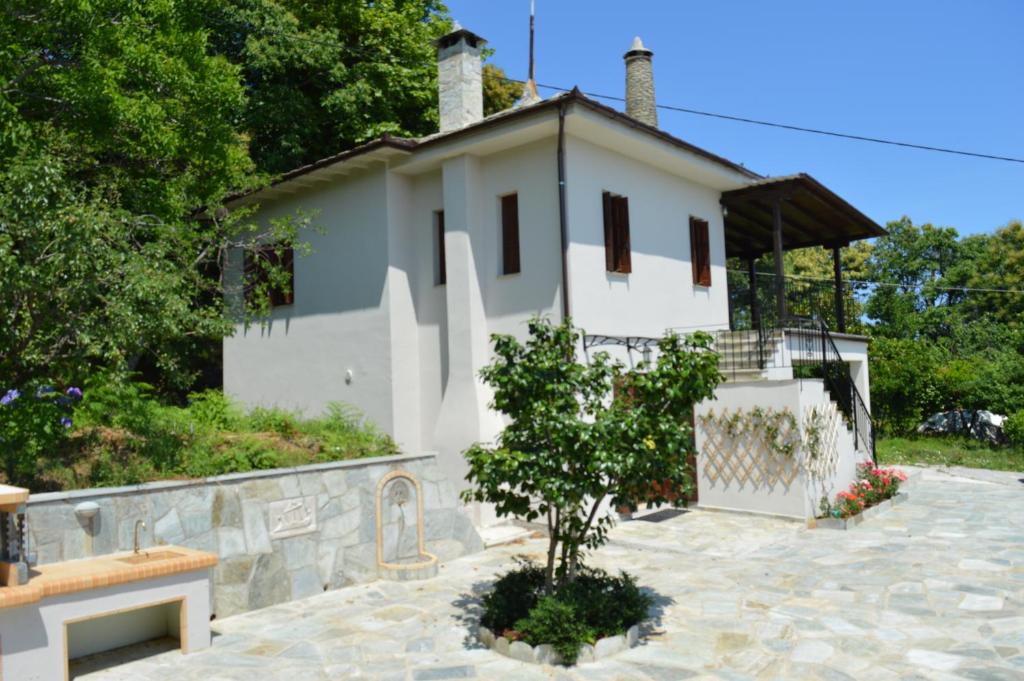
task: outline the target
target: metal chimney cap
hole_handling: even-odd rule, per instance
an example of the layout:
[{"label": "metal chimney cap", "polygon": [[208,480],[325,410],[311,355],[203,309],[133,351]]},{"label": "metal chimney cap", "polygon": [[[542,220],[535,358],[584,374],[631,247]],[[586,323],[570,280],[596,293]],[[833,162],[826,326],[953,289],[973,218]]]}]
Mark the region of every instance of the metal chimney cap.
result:
[{"label": "metal chimney cap", "polygon": [[629,51],[625,53],[624,58],[628,58],[638,56],[645,56],[649,57],[653,55],[653,51],[646,48],[639,36],[635,36]]}]

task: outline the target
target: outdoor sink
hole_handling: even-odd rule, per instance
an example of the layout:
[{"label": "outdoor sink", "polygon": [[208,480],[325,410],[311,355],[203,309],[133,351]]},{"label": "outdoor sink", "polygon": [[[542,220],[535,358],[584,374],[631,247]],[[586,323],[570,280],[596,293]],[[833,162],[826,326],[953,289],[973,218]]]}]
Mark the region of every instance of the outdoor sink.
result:
[{"label": "outdoor sink", "polygon": [[136,565],[182,557],[183,554],[173,551],[165,551],[143,552],[116,559],[119,562]]}]

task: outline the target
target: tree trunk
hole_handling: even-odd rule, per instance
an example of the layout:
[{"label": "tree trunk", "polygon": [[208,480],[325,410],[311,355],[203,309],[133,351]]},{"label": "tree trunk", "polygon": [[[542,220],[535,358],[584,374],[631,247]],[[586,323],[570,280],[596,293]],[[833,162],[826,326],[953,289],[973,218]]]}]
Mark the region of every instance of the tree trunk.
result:
[{"label": "tree trunk", "polygon": [[560,513],[557,509],[553,523],[550,510],[548,510],[548,519],[549,543],[547,557],[547,564],[545,570],[545,582],[544,591],[546,595],[551,595],[554,590],[554,571],[555,557],[559,536]]}]

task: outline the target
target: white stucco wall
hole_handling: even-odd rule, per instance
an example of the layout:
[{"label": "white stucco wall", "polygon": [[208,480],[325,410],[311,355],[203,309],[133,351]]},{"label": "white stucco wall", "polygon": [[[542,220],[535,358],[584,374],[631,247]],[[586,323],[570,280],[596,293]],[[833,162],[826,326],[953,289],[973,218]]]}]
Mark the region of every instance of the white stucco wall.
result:
[{"label": "white stucco wall", "polygon": [[[296,209],[315,214],[312,228],[300,236],[312,245],[312,255],[295,257],[294,304],[275,308],[267,324],[237,325],[234,336],[224,340],[223,376],[225,393],[250,406],[277,406],[313,415],[322,413],[329,402],[340,401],[353,405],[387,432],[394,432],[388,282],[388,218],[384,169],[367,171],[263,206],[260,214],[262,221],[295,214]],[[352,371],[352,383],[345,383],[348,370]],[[232,265],[241,267],[237,255]]]},{"label": "white stucco wall", "polygon": [[[422,448],[439,452],[439,461],[457,487],[466,473],[461,452],[475,440],[491,438],[501,424],[497,416],[485,408],[490,395],[477,379],[478,370],[492,359],[491,333],[509,333],[525,338],[527,320],[536,313],[559,317],[561,301],[561,257],[558,216],[555,141],[547,140],[480,157],[458,156],[445,162],[442,172],[422,173],[409,180],[409,223],[412,229],[407,242],[391,245],[413,255],[416,261],[410,268],[418,338],[419,416]],[[521,273],[508,275],[501,273],[500,196],[518,193]],[[436,285],[436,211],[444,209],[446,216],[446,285]]]},{"label": "white stucco wall", "polygon": [[[728,327],[728,312],[723,219],[719,202],[720,192],[621,155],[574,136],[568,136],[566,162],[568,218],[570,240],[569,267],[572,313],[575,323],[591,334],[661,336],[668,327],[685,331]],[[605,268],[602,191],[628,196],[632,270],[630,274],[608,273]],[[689,217],[693,215],[709,221],[713,284],[709,287],[694,286],[690,259]]]},{"label": "white stucco wall", "polygon": [[[0,611],[0,678],[21,681],[52,681],[65,678],[66,660],[65,656],[64,625],[67,621],[94,617],[176,599],[185,599],[186,630],[181,632],[183,649],[192,653],[210,645],[209,570],[198,570],[81,592],[44,598],[36,603]],[[115,626],[104,630],[89,641],[68,644],[67,650],[72,654],[116,647],[139,641],[138,633]],[[99,630],[106,625],[101,620],[94,620],[94,626]]]}]

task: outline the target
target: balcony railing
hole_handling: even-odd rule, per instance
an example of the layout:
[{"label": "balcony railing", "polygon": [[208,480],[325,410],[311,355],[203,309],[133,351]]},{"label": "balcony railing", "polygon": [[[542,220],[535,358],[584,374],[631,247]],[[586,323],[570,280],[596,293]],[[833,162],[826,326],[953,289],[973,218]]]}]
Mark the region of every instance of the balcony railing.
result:
[{"label": "balcony railing", "polygon": [[[856,287],[844,280],[839,287],[841,310],[836,307],[837,290],[834,281],[787,276],[783,278],[783,291],[787,318],[801,318],[822,320],[832,332],[856,331],[861,326],[862,306],[858,299]],[[753,288],[748,272],[728,270],[728,289],[730,328],[734,330],[755,330],[759,328],[781,328],[776,287],[776,275],[769,273],[756,273]]]}]

